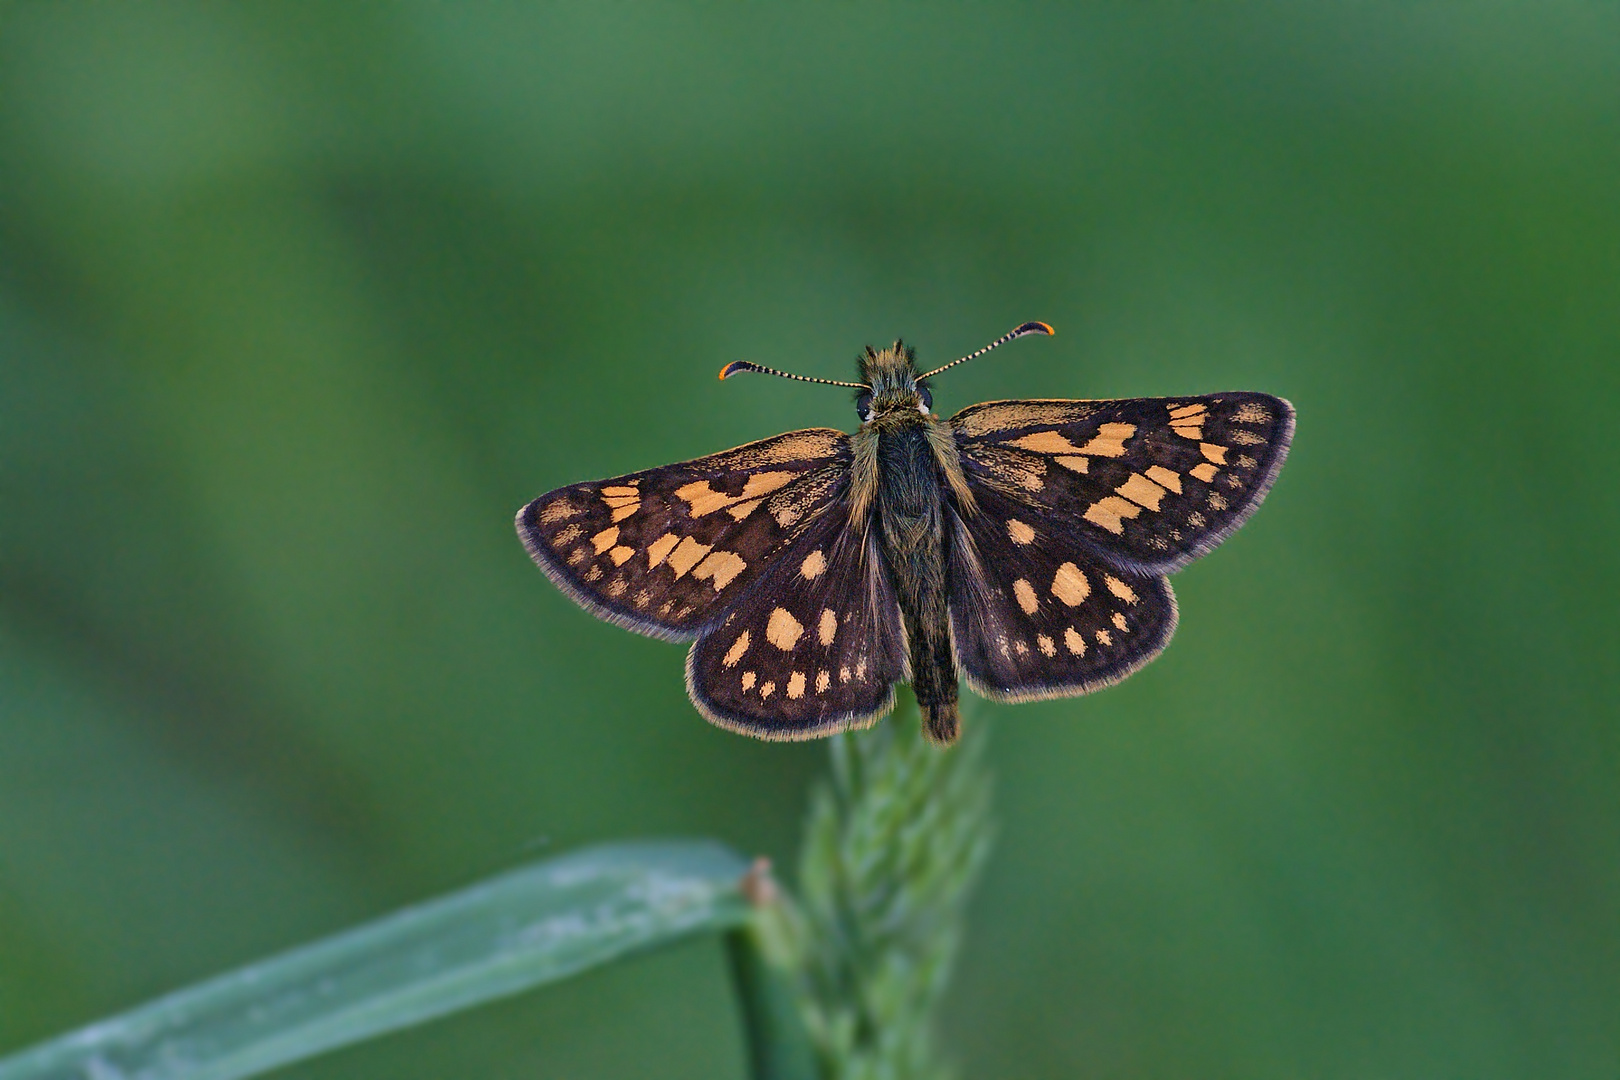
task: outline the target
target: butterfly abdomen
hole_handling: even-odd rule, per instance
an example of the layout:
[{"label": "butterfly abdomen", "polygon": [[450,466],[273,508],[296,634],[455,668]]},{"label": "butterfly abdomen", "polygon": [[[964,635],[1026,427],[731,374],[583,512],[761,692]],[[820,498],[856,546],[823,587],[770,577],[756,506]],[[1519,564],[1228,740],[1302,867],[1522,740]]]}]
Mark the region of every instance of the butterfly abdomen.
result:
[{"label": "butterfly abdomen", "polygon": [[922,715],[925,732],[936,742],[949,745],[959,734],[958,677],[951,649],[947,593],[943,482],[935,453],[927,434],[927,418],[918,413],[916,419],[881,424],[876,429],[878,476],[876,505],[880,542],[906,630],[910,657],[911,683]]}]

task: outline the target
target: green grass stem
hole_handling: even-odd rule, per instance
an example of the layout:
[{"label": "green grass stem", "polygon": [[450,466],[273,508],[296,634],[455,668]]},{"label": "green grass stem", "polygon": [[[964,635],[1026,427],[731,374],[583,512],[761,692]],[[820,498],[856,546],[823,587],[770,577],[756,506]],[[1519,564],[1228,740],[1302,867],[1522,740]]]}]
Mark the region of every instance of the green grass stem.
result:
[{"label": "green grass stem", "polygon": [[561,979],[591,967],[698,932],[734,930],[749,918],[750,906],[742,891],[748,862],[725,846],[707,840],[609,844],[546,860],[192,986],[0,1061],[0,1080],[236,1080]]}]

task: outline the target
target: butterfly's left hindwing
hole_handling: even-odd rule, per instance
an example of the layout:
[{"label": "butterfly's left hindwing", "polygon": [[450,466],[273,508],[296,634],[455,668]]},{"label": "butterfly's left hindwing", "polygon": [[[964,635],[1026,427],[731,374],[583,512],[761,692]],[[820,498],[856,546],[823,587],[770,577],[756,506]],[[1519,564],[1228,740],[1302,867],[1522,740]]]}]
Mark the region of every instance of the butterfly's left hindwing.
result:
[{"label": "butterfly's left hindwing", "polygon": [[778,554],[816,524],[847,490],[850,455],[849,436],[831,428],[792,432],[705,457],[603,481],[571,485],[541,496],[518,512],[516,527],[533,559],[566,594],[595,615],[642,633],[671,640],[691,640],[717,619],[762,576]]},{"label": "butterfly's left hindwing", "polygon": [[762,578],[721,621],[692,647],[687,662],[687,684],[692,700],[708,720],[729,729],[771,740],[800,740],[865,726],[886,713],[893,703],[893,684],[908,677],[900,610],[871,530],[850,526],[847,502],[830,512],[775,560]]}]

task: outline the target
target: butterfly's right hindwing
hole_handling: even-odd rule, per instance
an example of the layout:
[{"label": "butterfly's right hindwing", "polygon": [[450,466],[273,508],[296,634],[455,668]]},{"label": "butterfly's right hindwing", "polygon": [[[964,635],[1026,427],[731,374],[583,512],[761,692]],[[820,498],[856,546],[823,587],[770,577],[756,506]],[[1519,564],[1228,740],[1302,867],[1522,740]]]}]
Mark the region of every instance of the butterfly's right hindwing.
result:
[{"label": "butterfly's right hindwing", "polygon": [[1169,584],[1162,576],[1133,574],[1107,564],[1071,535],[1042,535],[1021,521],[1017,504],[988,489],[977,493],[979,511],[965,520],[951,512],[950,615],[956,658],[974,691],[997,700],[1019,701],[1079,695],[1117,682],[1160,654],[1174,631],[1178,613]]},{"label": "butterfly's right hindwing", "polygon": [[770,740],[808,739],[870,724],[891,709],[894,683],[907,677],[904,641],[899,608],[871,531],[850,525],[848,501],[829,513],[782,555],[727,616],[692,647],[686,664],[689,695],[705,717],[722,727]]},{"label": "butterfly's right hindwing", "polygon": [[849,436],[829,428],[792,432],[705,457],[608,480],[570,485],[539,497],[518,512],[516,527],[532,558],[565,593],[595,615],[642,633],[671,640],[692,640],[763,576],[776,557],[822,518],[847,490],[850,455]]}]

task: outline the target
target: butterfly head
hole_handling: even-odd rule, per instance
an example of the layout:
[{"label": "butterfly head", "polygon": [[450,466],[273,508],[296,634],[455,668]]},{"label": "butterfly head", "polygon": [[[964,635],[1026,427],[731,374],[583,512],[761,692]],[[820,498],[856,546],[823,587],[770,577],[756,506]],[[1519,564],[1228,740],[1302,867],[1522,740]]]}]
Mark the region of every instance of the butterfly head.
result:
[{"label": "butterfly head", "polygon": [[914,351],[897,340],[891,347],[875,351],[869,345],[859,359],[864,387],[857,396],[857,412],[863,422],[871,422],[879,418],[899,414],[904,415],[929,414],[932,404],[930,391],[916,369]]}]

